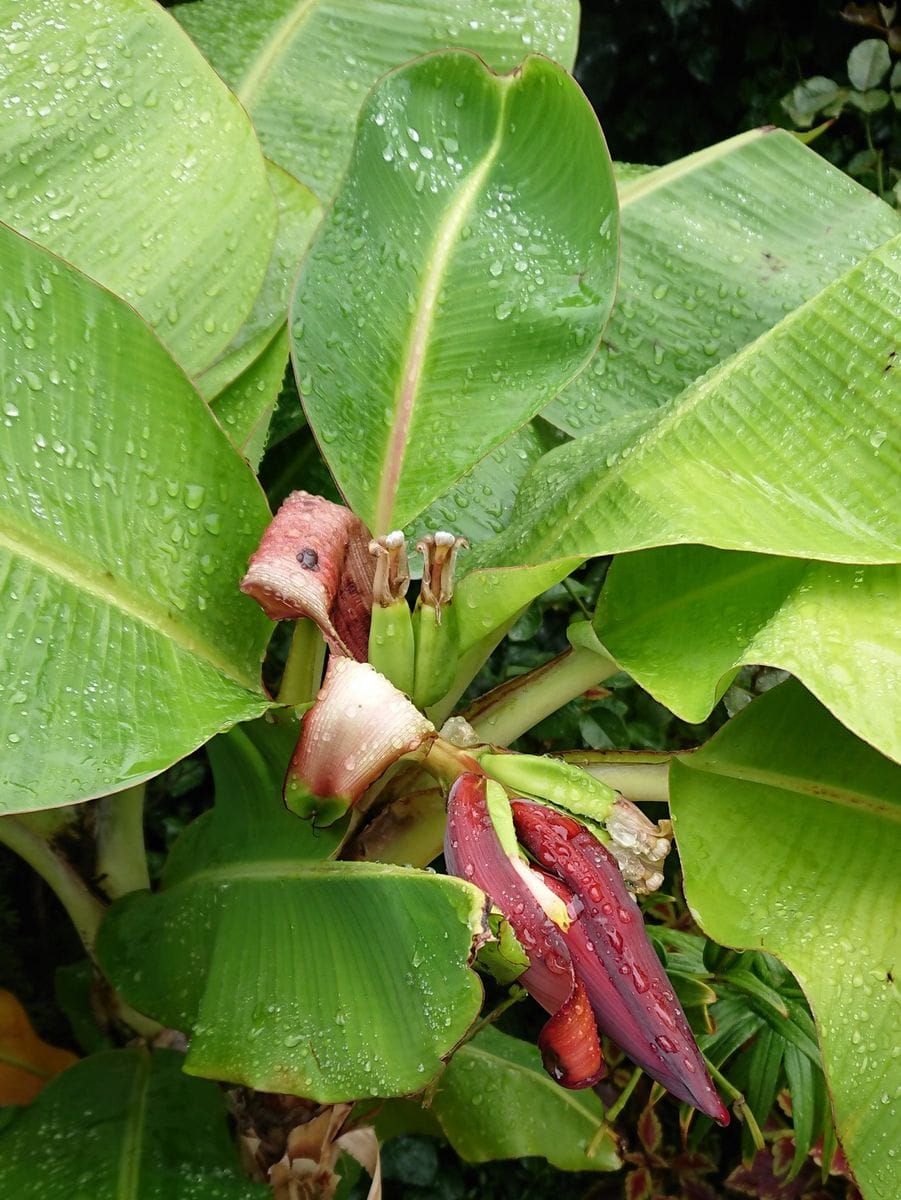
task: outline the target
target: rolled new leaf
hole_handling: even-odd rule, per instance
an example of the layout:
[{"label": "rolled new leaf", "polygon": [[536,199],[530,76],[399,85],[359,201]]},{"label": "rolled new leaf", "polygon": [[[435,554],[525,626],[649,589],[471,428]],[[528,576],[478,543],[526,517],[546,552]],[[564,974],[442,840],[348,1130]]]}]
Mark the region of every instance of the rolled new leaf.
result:
[{"label": "rolled new leaf", "polygon": [[436,732],[433,724],[417,710],[407,697],[370,665],[350,658],[332,657],[315,703],[303,718],[300,737],[287,772],[283,797],[288,808],[299,816],[315,819],[318,825],[328,825],[336,821],[395,760],[415,750]]},{"label": "rolled new leaf", "polygon": [[364,524],[347,508],[302,491],[293,492],[288,496],[269,525],[241,583],[241,590],[254,598],[273,621],[309,617],[315,621],[333,652],[364,662],[367,656],[374,564],[368,552],[369,536]]}]

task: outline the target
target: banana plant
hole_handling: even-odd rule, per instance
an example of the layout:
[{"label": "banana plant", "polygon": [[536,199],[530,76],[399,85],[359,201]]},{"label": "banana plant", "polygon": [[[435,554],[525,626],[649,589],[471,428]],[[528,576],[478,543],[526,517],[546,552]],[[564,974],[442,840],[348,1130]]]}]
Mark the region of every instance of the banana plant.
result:
[{"label": "banana plant", "polygon": [[[746,1158],[762,1150],[778,1094],[790,1091],[796,1173],[820,1140],[825,1172],[841,1151],[865,1200],[895,1200],[901,1181],[891,1138],[898,1095],[896,947],[901,540],[897,514],[901,217],[783,130],[754,130],[657,169],[613,165],[594,113],[571,75],[579,12],[571,2],[338,4],[201,0],[168,13],[147,0],[31,1],[16,7],[0,69],[2,190],[0,585],[8,666],[0,715],[0,841],[40,875],[70,915],[87,957],[59,994],[86,1055],[0,1128],[0,1177],[26,1199],[122,1186],[175,1197],[285,1195],[314,1175],[323,1197],[361,1163],[380,1190],[374,1135],[426,1129],[470,1160],[538,1155],[564,1170],[616,1171],[628,1159],[630,1096],[674,1114],[690,1147],[737,1115]],[[694,726],[695,744],[657,755],[528,739],[562,713],[601,711],[603,684],[654,699]],[[162,851],[144,841],[175,765],[210,773],[207,804]],[[564,584],[580,605],[541,664],[483,684]],[[175,1171],[163,1152],[168,1112],[199,1112],[202,1149],[178,1137]],[[506,1009],[530,992],[547,1015],[538,1037],[512,1037]],[[774,668],[785,681],[764,696],[732,685],[749,664]],[[698,727],[714,712],[719,731],[697,749]],[[66,1154],[33,1154],[47,1130]]]}]

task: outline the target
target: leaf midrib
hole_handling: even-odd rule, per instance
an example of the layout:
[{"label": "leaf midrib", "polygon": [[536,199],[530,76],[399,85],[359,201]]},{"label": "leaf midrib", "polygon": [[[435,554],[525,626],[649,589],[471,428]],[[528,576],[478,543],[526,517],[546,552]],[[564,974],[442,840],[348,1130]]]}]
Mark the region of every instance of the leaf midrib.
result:
[{"label": "leaf midrib", "polygon": [[223,863],[193,872],[164,887],[169,892],[180,886],[208,883],[249,881],[280,882],[295,882],[305,877],[317,877],[322,880],[331,878],[341,880],[369,878],[434,878],[408,868],[382,863],[315,862],[299,859],[266,859],[261,861],[241,860]]},{"label": "leaf midrib", "polygon": [[263,46],[258,57],[235,90],[238,98],[247,109],[251,110],[257,95],[271,73],[290,47],[293,38],[310,17],[317,6],[319,0],[300,0],[275,28]]},{"label": "leaf midrib", "polygon": [[708,775],[761,785],[780,791],[857,810],[863,810],[878,818],[901,824],[901,804],[896,805],[886,804],[875,797],[840,786],[831,787],[819,781],[780,771],[738,763],[732,764],[719,760],[708,763],[696,754],[681,762],[682,767]]},{"label": "leaf midrib", "polygon": [[150,1052],[145,1050],[140,1055],[126,1110],[120,1156],[120,1162],[116,1190],[116,1200],[139,1200],[142,1152],[146,1123],[146,1116],[150,1076],[152,1062]]},{"label": "leaf midrib", "polygon": [[[617,485],[628,487],[637,463],[645,462],[655,451],[660,442],[666,442],[666,435],[707,402],[736,369],[752,358],[775,332],[791,329],[802,321],[826,293],[836,293],[850,274],[864,270],[869,260],[883,262],[888,248],[901,243],[901,235],[895,235],[866,253],[814,295],[787,314],[784,319],[764,332],[717,365],[708,373],[693,380],[664,407],[656,411],[655,418],[647,427],[643,441],[636,446],[625,468],[620,464],[600,472],[597,481],[583,492],[567,513],[566,531],[562,534],[555,524],[529,543],[527,565],[541,565],[540,555],[553,548],[578,522],[584,522],[603,496]],[[886,565],[898,560],[888,555],[898,551],[886,551],[886,557],[862,559],[859,552],[835,556],[823,561],[869,565]],[[775,557],[810,557],[804,554],[762,544],[745,549]],[[667,544],[692,544],[700,539],[693,535],[689,537],[667,539]],[[725,549],[738,549],[733,545],[711,540],[703,543]],[[649,548],[648,542],[629,549]],[[510,538],[509,529],[500,536]],[[826,319],[824,314],[818,314],[821,323]]]},{"label": "leaf midrib", "polygon": [[384,457],[374,510],[373,531],[376,535],[387,532],[391,526],[412,420],[439,295],[458,236],[477,195],[496,160],[503,141],[504,119],[510,89],[516,75],[498,76],[494,82],[502,88],[495,132],[481,162],[452,198],[437,228],[430,253],[425,263],[419,299],[412,321],[399,375],[399,386],[394,398],[394,415]]},{"label": "leaf midrib", "polygon": [[216,647],[181,624],[161,606],[150,601],[146,594],[137,597],[116,586],[116,580],[108,578],[97,566],[58,545],[53,546],[39,538],[30,529],[25,536],[0,519],[0,549],[29,562],[45,573],[76,589],[80,593],[89,595],[122,614],[140,623],[194,657],[205,662],[226,678],[252,692],[259,691],[259,680],[245,674]]}]

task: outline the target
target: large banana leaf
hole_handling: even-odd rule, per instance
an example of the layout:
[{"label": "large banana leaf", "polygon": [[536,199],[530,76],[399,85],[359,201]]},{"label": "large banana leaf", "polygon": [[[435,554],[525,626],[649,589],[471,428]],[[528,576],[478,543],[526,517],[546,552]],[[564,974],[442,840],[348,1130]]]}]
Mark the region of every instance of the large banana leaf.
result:
[{"label": "large banana leaf", "polygon": [[901,726],[897,699],[901,691],[901,565],[856,566],[715,550],[701,545],[664,548],[616,558],[607,577],[594,623],[599,637],[618,663],[655,697],[688,722],[703,722],[742,663],[762,663],[783,668],[795,675],[850,729],[891,757],[901,758]]},{"label": "large banana leaf", "polygon": [[240,727],[211,744],[217,796],[215,810],[190,827],[171,856],[159,894],[132,894],[113,907],[100,931],[98,950],[105,970],[131,1004],[190,1035],[188,1072],[325,1101],[412,1093],[426,1086],[477,1014],[483,989],[468,963],[474,935],[481,929],[483,897],[467,883],[434,874],[376,864],[325,861],[341,836],[336,828],[318,832],[282,807],[281,783],[297,730],[259,723]]},{"label": "large banana leaf", "polygon": [[376,533],[403,526],[528,419],[579,369],[593,350],[612,303],[616,264],[616,201],[611,166],[596,120],[583,95],[562,68],[535,56],[509,76],[495,76],[473,54],[449,53],[428,56],[390,74],[373,90],[363,107],[351,164],[335,203],[314,240],[301,271],[292,312],[293,352],[307,416],[347,502]]},{"label": "large banana leaf", "polygon": [[901,234],[874,251],[768,333],[686,388],[668,407],[623,418],[614,427],[577,440],[547,455],[526,479],[508,529],[473,558],[485,565],[537,564],[568,555],[583,557],[663,544],[697,542],[728,548],[859,563],[895,562],[901,558],[901,511],[884,501],[895,493],[901,468],[901,425],[896,421],[901,393],[901,373],[894,365],[901,301]]},{"label": "large banana leaf", "polygon": [[176,15],[251,115],[268,155],[309,185],[325,201],[333,195],[350,155],[355,120],[367,91],[385,72],[419,55],[451,46],[475,50],[495,71],[511,70],[528,52],[542,53],[571,68],[575,55],[579,16],[578,0],[509,0],[491,5],[469,0],[340,0],[203,0],[176,8]]},{"label": "large banana leaf", "polygon": [[621,217],[622,257],[616,303],[604,339],[591,365],[544,410],[544,416],[575,437],[600,428],[626,413],[663,407],[692,381],[778,323],[869,252],[901,229],[899,214],[783,130],[753,130],[635,178],[618,176]]},{"label": "large banana leaf", "polygon": [[901,829],[901,769],[846,731],[793,680],[756,700],[701,750],[671,765],[671,804],[689,904],[708,935],[728,945],[766,950],[779,956],[796,976],[808,998],[816,1020],[839,1136],[866,1200],[894,1200],[901,1192],[901,1158],[896,1151],[901,1093],[901,1007],[898,983]]},{"label": "large banana leaf", "polygon": [[268,1187],[250,1182],[240,1172],[235,1148],[230,1139],[223,1097],[212,1083],[191,1078],[182,1073],[183,1055],[167,1050],[126,1049],[104,1052],[79,1062],[50,1083],[32,1107],[17,1114],[0,1133],[0,1193],[12,1200],[232,1200],[260,1200],[272,1194]]},{"label": "large banana leaf", "polygon": [[0,269],[7,295],[0,324],[4,353],[0,370],[0,463],[0,586],[5,662],[0,710],[0,808],[7,812],[57,806],[107,792],[156,773],[229,724],[260,712],[267,703],[259,686],[259,665],[271,626],[235,586],[269,516],[256,481],[182,373],[135,311],[47,251],[0,225]]},{"label": "large banana leaf", "polygon": [[223,354],[197,378],[197,386],[206,399],[212,401],[257,359],[262,349],[272,343],[274,330],[286,323],[291,289],[295,281],[301,260],[322,217],[322,209],[312,192],[288,173],[267,161],[267,176],[279,210],[277,230],[265,276],[248,315]]},{"label": "large banana leaf", "polygon": [[[879,269],[850,275],[833,287],[831,302],[818,291],[901,228],[898,215],[786,133],[755,131],[648,174],[620,177],[623,252],[619,293],[610,328],[594,361],[542,414],[573,434],[593,430],[580,446],[559,451],[534,471],[505,535],[472,555],[460,591],[473,638],[486,608],[502,617],[563,576],[583,556],[675,541],[708,541],[715,545],[864,561],[868,554],[834,531],[837,511],[849,517],[843,492],[856,489],[869,523],[896,486],[898,382],[891,347],[897,335],[897,242],[884,245],[891,295],[883,296]],[[789,518],[800,509],[809,513],[804,536],[787,537]],[[857,463],[832,454],[843,440],[846,419]],[[871,290],[866,298],[842,291],[847,283]],[[871,361],[868,372],[858,376],[861,353]],[[499,572],[499,564],[542,563]],[[862,471],[859,483],[846,472]]]},{"label": "large banana leaf", "polygon": [[247,115],[169,15],[151,0],[91,0],[62,4],[57,0],[30,0],[26,5],[9,5],[0,64],[0,100],[4,113],[0,136],[3,189],[0,193],[0,218],[91,275],[125,299],[150,322],[181,365],[192,374],[212,363],[238,330],[263,279],[275,232],[276,212],[261,153]]}]

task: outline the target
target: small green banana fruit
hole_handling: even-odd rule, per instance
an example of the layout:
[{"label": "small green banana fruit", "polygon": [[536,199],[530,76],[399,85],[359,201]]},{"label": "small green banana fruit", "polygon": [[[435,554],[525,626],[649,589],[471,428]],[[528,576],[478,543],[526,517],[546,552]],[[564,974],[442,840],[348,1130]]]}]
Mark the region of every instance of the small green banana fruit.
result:
[{"label": "small green banana fruit", "polygon": [[444,531],[438,531],[419,540],[416,547],[425,560],[420,594],[413,613],[413,630],[415,645],[415,662],[413,700],[418,707],[425,708],[439,701],[450,689],[456,676],[459,654],[459,634],[455,611],[452,606],[454,566],[456,553],[459,547],[468,545],[465,539]]},{"label": "small green banana fruit", "polygon": [[409,574],[404,537],[402,531],[394,531],[369,543],[369,551],[376,558],[368,656],[369,663],[399,689],[412,696],[414,685],[414,644],[412,615],[405,596],[409,583]]}]

